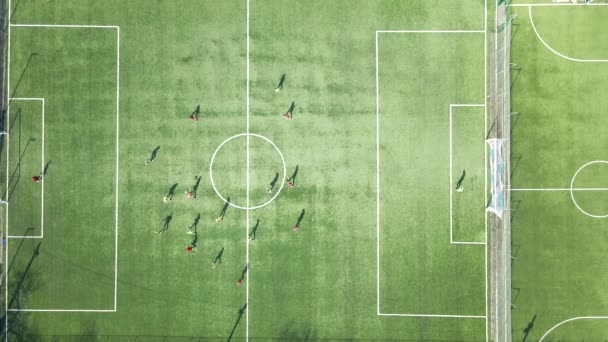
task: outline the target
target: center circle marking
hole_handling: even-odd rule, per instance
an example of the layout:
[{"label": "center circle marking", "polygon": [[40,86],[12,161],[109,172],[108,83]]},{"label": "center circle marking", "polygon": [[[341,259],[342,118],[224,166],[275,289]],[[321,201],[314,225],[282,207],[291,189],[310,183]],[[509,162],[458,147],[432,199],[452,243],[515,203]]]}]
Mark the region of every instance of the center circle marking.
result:
[{"label": "center circle marking", "polygon": [[[221,198],[224,202],[228,202],[230,206],[239,209],[248,210],[252,210],[264,207],[273,201],[279,194],[283,188],[284,184],[283,180],[278,190],[274,195],[274,196],[267,201],[259,205],[251,207],[247,206],[240,206],[228,201],[219,191],[216,186],[214,182],[213,173],[213,164],[216,156],[219,151],[225,144],[234,139],[244,136],[250,136],[262,139],[271,144],[280,156],[283,166],[283,177],[286,177],[286,163],[284,158],[281,152],[277,146],[269,139],[261,135],[256,134],[252,133],[241,133],[228,138],[221,143],[214,152],[211,159],[209,169],[210,178],[211,184],[217,196]],[[249,149],[249,146],[246,147]]]},{"label": "center circle marking", "polygon": [[578,173],[586,167],[593,164],[608,164],[608,161],[598,160],[594,161],[592,161],[585,164],[578,169],[575,173],[571,181],[570,190],[571,198],[573,202],[578,209],[580,211],[588,216],[596,218],[607,218],[608,214],[604,215],[595,215],[588,212],[581,208],[577,202],[574,195],[574,183]]}]

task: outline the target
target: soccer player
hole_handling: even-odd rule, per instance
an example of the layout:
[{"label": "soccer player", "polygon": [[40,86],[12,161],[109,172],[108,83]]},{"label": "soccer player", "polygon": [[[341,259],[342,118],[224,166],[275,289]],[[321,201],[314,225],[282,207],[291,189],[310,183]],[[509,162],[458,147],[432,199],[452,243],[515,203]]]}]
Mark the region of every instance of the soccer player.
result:
[{"label": "soccer player", "polygon": [[194,194],[194,192],[190,189],[187,191],[185,191],[186,196],[187,194],[187,199],[192,199]]},{"label": "soccer player", "polygon": [[286,78],[286,74],[282,74],[282,75],[278,84],[276,88],[275,89],[275,93],[277,93],[283,89],[283,86]]},{"label": "soccer player", "polygon": [[293,118],[293,112],[295,108],[295,103],[293,100],[288,110],[283,116],[285,119],[290,120]]},{"label": "soccer player", "polygon": [[238,285],[236,286],[241,286],[243,282],[242,278],[239,278],[236,283]]},{"label": "soccer player", "polygon": [[42,179],[42,175],[36,175],[38,176],[33,176],[32,179],[33,182],[37,183],[41,181]]},{"label": "soccer player", "polygon": [[152,152],[150,158],[146,159],[145,164],[148,165],[153,161],[156,159],[158,151],[160,148],[160,146],[157,146]]},{"label": "soccer player", "polygon": [[255,225],[252,229],[249,235],[249,240],[251,241],[255,240],[257,231],[259,224],[259,219],[258,219]]},{"label": "soccer player", "polygon": [[288,187],[291,188],[295,187],[295,180],[299,170],[299,165],[297,165],[295,169],[293,174],[288,178],[286,179]]},{"label": "soccer player", "polygon": [[186,253],[189,254],[193,252],[193,247],[191,246],[186,246],[185,249]]},{"label": "soccer player", "polygon": [[462,184],[465,178],[466,174],[466,170],[463,170],[462,174],[457,183],[455,191],[458,192],[462,192],[463,190],[463,186]]},{"label": "soccer player", "polygon": [[216,218],[216,222],[222,222],[223,220],[229,205],[230,201],[230,197],[228,197],[227,200],[224,205],[221,211],[219,216]]},{"label": "soccer player", "polygon": [[303,218],[305,214],[305,209],[302,209],[302,210],[298,218],[296,223],[293,228],[293,230],[296,234],[300,229],[300,224],[303,219]]},{"label": "soccer player", "polygon": [[274,179],[270,182],[269,187],[267,190],[267,193],[271,194],[278,180],[279,175],[278,171],[275,175]]},{"label": "soccer player", "polygon": [[163,221],[163,227],[158,231],[156,233],[160,234],[166,231],[168,231],[169,225],[173,218],[172,213],[166,217],[165,218]]},{"label": "soccer player", "polygon": [[198,120],[198,116],[200,112],[200,105],[197,105],[197,106],[194,111],[190,114],[189,118],[194,122],[197,122]]},{"label": "soccer player", "polygon": [[215,268],[218,263],[222,263],[222,262],[221,258],[224,250],[223,246],[222,248],[218,253],[216,257],[212,263],[211,264],[213,269],[215,269]]}]

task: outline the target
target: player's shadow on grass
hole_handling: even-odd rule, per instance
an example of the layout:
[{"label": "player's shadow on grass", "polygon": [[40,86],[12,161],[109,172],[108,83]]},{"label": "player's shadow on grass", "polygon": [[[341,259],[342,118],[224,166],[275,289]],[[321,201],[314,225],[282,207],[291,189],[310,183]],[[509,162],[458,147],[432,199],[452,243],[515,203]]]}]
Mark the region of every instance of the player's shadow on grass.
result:
[{"label": "player's shadow on grass", "polygon": [[257,232],[259,225],[260,220],[258,219],[257,219],[256,223],[249,234],[249,239],[251,240],[255,240]]},{"label": "player's shadow on grass", "polygon": [[161,224],[162,224],[161,228],[156,232],[160,234],[161,233],[168,231],[170,224],[173,218],[173,213],[171,213],[163,219]]},{"label": "player's shadow on grass", "polygon": [[295,184],[296,178],[298,174],[299,170],[299,165],[296,165],[296,167],[294,171],[290,177],[288,179],[287,177],[287,182],[291,182],[294,186]]},{"label": "player's shadow on grass", "polygon": [[[22,271],[18,277],[18,282],[16,287],[13,291],[14,291],[10,301],[7,307],[10,308],[16,308],[12,305],[19,297],[23,297],[22,288],[26,284],[26,280],[28,278],[28,274],[35,259],[39,256],[40,252],[40,248],[41,242],[39,242],[34,251],[27,265],[23,271]],[[29,290],[36,287],[34,282],[33,284],[29,284],[28,289]],[[32,279],[27,280],[27,281],[32,282]]]},{"label": "player's shadow on grass", "polygon": [[147,162],[148,163],[150,163],[156,159],[158,155],[158,151],[160,150],[160,145],[159,145],[153,149],[149,158]]},{"label": "player's shadow on grass", "polygon": [[299,227],[304,217],[305,213],[305,209],[302,209],[302,210],[297,220],[296,225],[298,227]]},{"label": "player's shadow on grass", "polygon": [[530,322],[529,322],[527,326],[523,331],[525,334],[521,342],[525,342],[531,330],[533,329],[535,320],[537,316],[536,313]]},{"label": "player's shadow on grass", "polygon": [[222,258],[224,250],[224,248],[223,246],[216,256],[212,264],[222,263]]},{"label": "player's shadow on grass", "polygon": [[15,87],[11,95],[11,97],[12,99],[15,95],[18,89],[31,62],[33,57],[38,55],[38,54],[34,52],[32,53],[31,53],[25,66]]},{"label": "player's shadow on grass", "polygon": [[192,189],[194,199],[195,198],[197,197],[197,191],[199,187],[202,177],[203,176],[195,176],[196,181]]},{"label": "player's shadow on grass", "polygon": [[[16,166],[9,178],[9,188],[12,186],[7,200],[10,200],[15,190],[20,179],[21,173],[21,163],[24,156],[31,142],[37,141],[34,138],[29,138],[23,150],[23,152],[21,152]],[[18,150],[21,151],[21,134],[20,136],[18,146]]]},{"label": "player's shadow on grass", "polygon": [[167,198],[172,199],[175,194],[175,191],[179,183],[174,183],[169,189],[169,190],[167,194]]},{"label": "player's shadow on grass", "polygon": [[45,165],[45,166],[42,173],[44,177],[45,176],[49,173],[48,172],[49,168],[52,162],[50,159]]},{"label": "player's shadow on grass", "polygon": [[[13,253],[12,259],[6,271],[6,272],[10,271],[11,268],[23,245],[26,240],[29,240],[25,238],[22,238],[16,251],[16,252]],[[35,230],[34,229],[34,227],[30,227],[26,229],[24,236],[29,236],[31,231]]]},{"label": "player's shadow on grass", "polygon": [[233,336],[235,331],[239,324],[246,310],[247,306],[247,304],[243,304],[245,305],[241,308],[239,310],[237,319],[227,339],[227,342],[230,342]]},{"label": "player's shadow on grass", "polygon": [[223,218],[224,218],[228,208],[229,207],[231,198],[229,196],[223,206],[219,216],[218,215],[218,219],[223,220]]}]

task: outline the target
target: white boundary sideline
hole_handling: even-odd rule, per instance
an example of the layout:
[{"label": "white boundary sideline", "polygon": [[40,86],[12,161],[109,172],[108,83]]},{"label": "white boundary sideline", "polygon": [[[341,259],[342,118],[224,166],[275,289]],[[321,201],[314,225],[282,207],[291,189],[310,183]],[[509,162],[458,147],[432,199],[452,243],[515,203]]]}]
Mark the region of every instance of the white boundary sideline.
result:
[{"label": "white boundary sideline", "polygon": [[[115,223],[114,284],[114,300],[112,309],[10,309],[5,306],[5,341],[8,341],[8,312],[117,312],[117,279],[118,241],[118,193],[119,159],[119,107],[120,99],[119,95],[120,91],[120,27],[113,25],[72,25],[50,24],[10,24],[12,6],[9,0],[8,7],[8,14],[9,22],[7,34],[8,39],[7,75],[7,98],[10,98],[10,67],[11,27],[50,28],[116,29],[116,47],[116,140],[116,165],[115,188]],[[9,204],[5,205],[6,224],[5,229],[6,235],[10,237],[9,230],[8,216]],[[5,273],[5,303],[8,303],[8,269]],[[8,136],[7,151],[7,185],[8,183],[10,138]],[[7,243],[5,255],[5,264],[8,265],[8,243]],[[7,120],[10,120],[10,104],[7,108]]]},{"label": "white boundary sideline", "polygon": [[[579,59],[570,57],[563,54],[557,51],[548,45],[543,39],[539,33],[534,22],[532,12],[532,6],[528,4],[529,16],[531,25],[537,37],[544,46],[549,50],[558,56],[571,61],[578,62],[584,62],[597,63],[608,62],[608,59]],[[608,4],[595,4],[598,5],[608,5]],[[565,6],[563,5],[556,5],[559,6]]]},{"label": "white boundary sideline", "polygon": [[[454,192],[453,185],[453,127],[453,112],[452,108],[457,107],[483,107],[485,111],[486,104],[450,104],[449,107],[449,175],[449,194],[450,204],[450,220],[449,224],[450,232],[450,244],[477,245],[485,245],[487,242],[487,234],[485,237],[486,241],[480,242],[455,241],[453,238],[453,196]],[[483,215],[486,216],[485,209],[483,211]],[[484,134],[486,132],[484,126]],[[485,149],[485,141],[484,143],[484,151]],[[484,205],[488,202],[484,202]]]},{"label": "white boundary sideline", "polygon": [[[45,146],[45,100],[44,98],[8,98],[8,106],[10,107],[12,101],[41,101],[41,146],[42,147],[41,154],[41,167],[40,169],[42,173],[44,169],[45,158],[44,154]],[[36,236],[12,236],[8,235],[8,229],[7,232],[7,239],[14,238],[38,239],[44,237],[44,176],[40,183],[41,187],[41,216],[40,231],[40,235]],[[8,221],[8,211],[7,216],[6,221]],[[6,141],[10,143],[10,139]]]},{"label": "white boundary sideline", "polygon": [[[246,225],[245,230],[246,252],[246,275],[246,292],[245,315],[245,341],[249,341],[249,293],[250,271],[251,271],[249,262],[250,246],[249,234],[250,218],[250,180],[249,176],[250,170],[250,0],[247,0],[246,5],[246,135],[246,209]],[[283,158],[284,168],[285,171],[285,162]],[[275,196],[280,192],[280,189]],[[280,150],[279,153],[282,157]],[[283,185],[281,184],[281,190]]]},{"label": "white boundary sideline", "polygon": [[[376,185],[377,189],[376,198],[376,223],[377,253],[376,257],[377,265],[377,316],[415,317],[446,318],[466,318],[485,319],[485,341],[488,341],[488,279],[487,244],[484,243],[484,263],[485,275],[484,279],[485,297],[485,315],[458,315],[426,314],[417,314],[381,313],[380,306],[380,188],[380,155],[379,110],[380,106],[379,101],[379,56],[378,39],[379,33],[442,33],[446,34],[463,33],[484,33],[484,103],[487,98],[487,0],[484,0],[484,30],[376,30],[375,35],[376,89],[376,157],[377,161],[376,170]],[[484,156],[485,172],[485,185],[487,189],[487,156]],[[487,108],[484,104],[484,123],[487,132]],[[485,215],[485,235],[487,240],[487,215]],[[487,147],[484,143],[485,154],[487,155]],[[485,198],[487,203],[487,192]]]}]

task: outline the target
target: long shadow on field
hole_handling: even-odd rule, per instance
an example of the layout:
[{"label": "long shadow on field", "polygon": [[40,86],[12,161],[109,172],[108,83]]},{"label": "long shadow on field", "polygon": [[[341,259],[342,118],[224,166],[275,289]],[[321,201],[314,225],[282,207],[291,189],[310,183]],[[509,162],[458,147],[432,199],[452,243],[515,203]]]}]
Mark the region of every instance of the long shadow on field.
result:
[{"label": "long shadow on field", "polygon": [[[22,238],[16,251],[13,256],[11,261],[6,271],[6,272],[10,271],[11,268],[23,245],[23,243],[27,240]],[[24,236],[28,236],[31,231],[35,229],[32,227],[26,229]]]},{"label": "long shadow on field", "polygon": [[39,242],[34,251],[32,256],[25,269],[19,276],[17,287],[13,290],[13,294],[9,303],[7,307],[10,308],[14,308],[13,303],[17,300],[23,286],[24,287],[29,290],[35,286],[31,279],[27,280],[31,283],[29,286],[24,286],[26,283],[27,276],[33,263],[33,262],[40,253],[39,249],[40,249],[41,242]]},{"label": "long shadow on field", "polygon": [[15,87],[11,95],[11,98],[14,97],[20,84],[21,83],[26,72],[30,64],[33,57],[38,55],[34,52],[32,53],[31,53],[25,66],[20,76],[19,80],[15,86]]},{"label": "long shadow on field", "polygon": [[520,26],[520,24],[511,23],[512,27],[515,27],[515,30],[512,29],[511,32],[511,45],[515,37],[519,30]]},{"label": "long shadow on field", "polygon": [[167,197],[170,199],[172,199],[175,193],[175,191],[179,183],[174,183],[170,188],[167,194]]},{"label": "long shadow on field", "polygon": [[511,156],[511,165],[512,165],[510,173],[511,180],[512,180],[519,164],[522,158],[521,154],[520,156]]},{"label": "long shadow on field", "polygon": [[245,303],[243,307],[239,309],[238,316],[236,321],[227,339],[227,342],[230,342],[237,327],[242,317],[246,310],[247,306]]},{"label": "long shadow on field", "polygon": [[515,200],[511,200],[511,209],[510,207],[511,213],[511,222],[513,222],[515,216],[521,204],[522,200],[516,199]]},{"label": "long shadow on field", "polygon": [[[29,138],[20,156],[16,166],[9,178],[9,187],[13,186],[12,187],[9,194],[7,201],[11,198],[14,191],[15,190],[20,179],[21,173],[21,162],[31,142],[35,141],[35,139],[31,138]],[[19,141],[19,150],[21,150],[20,147],[21,143]]]},{"label": "long shadow on field", "polygon": [[523,331],[525,334],[521,342],[525,342],[530,332],[533,328],[534,326],[534,322],[537,316],[536,313],[533,318],[528,324],[527,326]]},{"label": "long shadow on field", "polygon": [[22,0],[17,0],[14,5],[12,9],[11,10],[11,16],[7,24],[7,27],[4,28],[5,32],[8,27],[8,24],[10,24],[10,19],[11,21],[17,11],[18,8],[21,1]]},{"label": "long shadow on field", "polygon": [[511,75],[511,81],[510,90],[512,90],[523,68],[521,67],[514,67],[510,69],[513,71],[515,71],[515,76]]},{"label": "long shadow on field", "polygon": [[[27,325],[27,318],[29,314],[22,312],[8,312],[8,330],[7,328],[8,335],[8,341],[28,341],[34,342],[39,341],[39,336],[32,327]],[[0,325],[2,333],[0,336],[2,336],[2,340],[4,340],[5,332],[5,315],[0,320]]]}]

